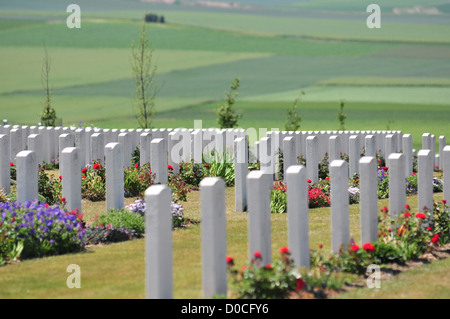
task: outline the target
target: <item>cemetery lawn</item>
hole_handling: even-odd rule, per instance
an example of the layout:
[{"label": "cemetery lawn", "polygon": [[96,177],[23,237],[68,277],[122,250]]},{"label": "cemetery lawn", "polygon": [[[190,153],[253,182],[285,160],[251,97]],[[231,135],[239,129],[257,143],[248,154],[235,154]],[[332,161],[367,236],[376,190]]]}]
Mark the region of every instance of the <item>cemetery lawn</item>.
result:
[{"label": "cemetery lawn", "polygon": [[[145,259],[144,255],[145,245],[144,238],[125,242],[91,247],[84,252],[38,259],[27,260],[0,267],[0,298],[90,298],[94,299],[123,298],[145,298]],[[199,191],[194,191],[188,194],[188,201],[183,204],[185,216],[194,222],[189,227],[173,230],[173,258],[174,298],[179,299],[183,298],[192,299],[202,298],[201,277],[201,221]],[[353,292],[336,296],[344,298],[372,298],[372,294],[386,298],[449,298],[448,274],[443,270],[448,269],[449,259],[422,267],[418,270],[407,271],[387,282],[382,281],[382,288],[377,292],[359,288]],[[234,212],[234,188],[226,188],[227,236],[228,255],[233,256],[238,267],[247,263],[247,214]],[[317,249],[319,244],[323,244],[325,250],[329,251],[331,246],[330,227],[330,208],[310,209],[310,249]],[[272,214],[272,255],[274,260],[279,258],[279,248],[287,245],[287,214]],[[66,270],[69,264],[78,264],[81,268],[81,289],[67,289],[66,284],[68,274]],[[88,222],[97,214],[104,212],[106,202],[83,202],[84,219]],[[350,229],[355,242],[359,244],[359,205],[350,205]],[[342,282],[346,280],[353,282],[358,279],[355,275],[341,274],[335,280]],[[407,201],[413,212],[417,207],[417,196],[409,196]],[[388,206],[388,200],[379,200],[379,207]],[[228,298],[232,298],[233,289],[230,282]],[[443,194],[435,194],[435,200],[440,200]],[[436,287],[436,289],[422,289],[423,286]],[[126,204],[132,203],[134,199],[126,199]]]}]

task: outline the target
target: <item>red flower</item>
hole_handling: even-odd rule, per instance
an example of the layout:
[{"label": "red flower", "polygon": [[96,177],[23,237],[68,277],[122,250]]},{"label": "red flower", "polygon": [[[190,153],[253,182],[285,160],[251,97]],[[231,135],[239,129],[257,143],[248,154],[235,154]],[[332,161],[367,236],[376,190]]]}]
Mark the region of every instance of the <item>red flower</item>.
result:
[{"label": "red flower", "polygon": [[418,219],[426,219],[426,215],[423,213],[417,213],[416,216]]},{"label": "red flower", "polygon": [[305,285],[305,281],[301,278],[297,278],[296,283],[296,290],[299,291],[297,290],[301,290],[303,289]]},{"label": "red flower", "polygon": [[49,204],[47,203],[45,203],[45,207],[49,207]]},{"label": "red flower", "polygon": [[410,209],[410,207],[407,203],[405,206],[405,209],[409,211]]},{"label": "red flower", "polygon": [[312,180],[311,179],[307,179],[307,183],[312,183]]},{"label": "red flower", "polygon": [[86,179],[86,176],[82,176],[81,179]]},{"label": "red flower", "polygon": [[414,176],[418,174],[415,172],[412,173]]},{"label": "red flower", "polygon": [[139,168],[139,164],[136,163],[134,167],[137,168]]},{"label": "red flower", "polygon": [[87,168],[84,168],[80,171],[84,174],[87,173]]},{"label": "red flower", "polygon": [[231,256],[227,256],[226,259],[227,264],[231,266],[234,265],[234,261],[232,257]]},{"label": "red flower", "polygon": [[411,213],[409,212],[405,213],[402,215],[405,217],[410,217],[411,215]]},{"label": "red flower", "polygon": [[205,164],[204,167],[206,167],[208,169],[212,168],[211,167],[209,164]]},{"label": "red flower", "polygon": [[289,254],[290,252],[288,248],[289,247],[281,247],[280,249],[280,253],[283,254]]},{"label": "red flower", "polygon": [[328,181],[330,180],[330,177],[326,177],[325,180]]},{"label": "red flower", "polygon": [[436,234],[432,237],[432,240],[433,244],[437,244],[439,241],[439,236],[440,235]]},{"label": "red flower", "polygon": [[397,231],[397,235],[401,237],[406,231],[406,228],[403,226],[401,226]]},{"label": "red flower", "polygon": [[269,270],[271,269],[271,264],[269,263],[267,264],[266,264],[265,268]]},{"label": "red flower", "polygon": [[442,200],[442,203],[445,204],[447,203],[447,200],[443,199],[445,200]]},{"label": "red flower", "polygon": [[435,165],[435,169],[439,169],[439,166],[437,165]]},{"label": "red flower", "polygon": [[368,252],[374,252],[375,250],[375,248],[373,244],[369,243],[365,243],[363,246],[363,249]]},{"label": "red flower", "polygon": [[62,180],[62,175],[61,176],[60,174],[59,179]]},{"label": "red flower", "polygon": [[10,162],[10,165],[11,167],[14,166],[14,163]]},{"label": "red flower", "polygon": [[381,211],[383,212],[387,212],[388,210],[389,209],[385,206],[383,207],[382,207]]},{"label": "red flower", "polygon": [[357,245],[352,245],[351,248],[352,251],[355,252],[359,250],[359,246]]},{"label": "red flower", "polygon": [[428,226],[427,229],[429,231],[433,230],[432,229],[432,228]]},{"label": "red flower", "polygon": [[322,249],[324,247],[322,246],[324,245],[320,244],[318,245],[319,249]]},{"label": "red flower", "polygon": [[63,196],[60,200],[62,203],[66,202],[66,200]]},{"label": "red flower", "polygon": [[257,259],[263,258],[261,256],[261,253],[258,251],[257,250],[254,254],[254,257]]},{"label": "red flower", "polygon": [[96,169],[100,169],[100,165],[96,163],[96,164],[93,165],[93,168]]},{"label": "red flower", "polygon": [[388,170],[390,168],[383,166],[385,167],[382,167],[383,170]]},{"label": "red flower", "polygon": [[173,166],[172,165],[168,165],[168,168],[169,170],[173,170]]},{"label": "red flower", "polygon": [[11,222],[14,222],[15,221],[15,217],[12,217]]}]

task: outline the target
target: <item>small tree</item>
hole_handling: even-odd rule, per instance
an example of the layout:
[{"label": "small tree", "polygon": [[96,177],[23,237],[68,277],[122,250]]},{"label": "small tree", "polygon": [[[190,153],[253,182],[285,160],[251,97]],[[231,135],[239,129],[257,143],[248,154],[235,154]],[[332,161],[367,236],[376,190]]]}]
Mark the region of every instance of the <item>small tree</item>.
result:
[{"label": "small tree", "polygon": [[293,104],[287,111],[285,127],[286,132],[287,131],[296,131],[300,128],[300,124],[302,120],[301,116],[300,115],[296,109],[301,99],[301,95],[305,95],[305,91],[301,91],[301,93],[299,97],[295,100]]},{"label": "small tree", "polygon": [[44,89],[45,95],[44,108],[42,114],[40,115],[41,125],[46,126],[55,126],[57,117],[55,109],[52,106],[51,98],[52,94],[49,84],[49,75],[51,67],[50,66],[50,61],[47,50],[44,43],[45,56],[42,67],[41,75],[41,79]]},{"label": "small tree", "polygon": [[150,48],[150,45],[146,37],[147,31],[145,23],[142,27],[137,48],[134,45],[134,40],[132,43],[132,54],[131,59],[132,69],[132,73],[135,80],[136,89],[135,100],[135,107],[137,108],[136,115],[138,123],[141,128],[150,128],[155,115],[154,108],[156,95],[159,89],[155,83],[157,66],[153,64],[153,49]]},{"label": "small tree", "polygon": [[339,123],[339,130],[340,130],[344,131],[345,129],[344,125],[346,120],[347,116],[344,112],[343,114],[344,105],[344,101],[342,100],[340,101],[339,110],[337,116]]},{"label": "small tree", "polygon": [[242,114],[236,114],[235,110],[232,108],[235,103],[235,100],[238,94],[236,92],[239,87],[240,83],[240,79],[236,78],[233,82],[230,87],[230,91],[225,93],[225,100],[223,104],[219,105],[216,111],[217,116],[218,114],[218,119],[217,121],[220,129],[228,128],[232,128],[236,127],[239,119],[242,118]]}]

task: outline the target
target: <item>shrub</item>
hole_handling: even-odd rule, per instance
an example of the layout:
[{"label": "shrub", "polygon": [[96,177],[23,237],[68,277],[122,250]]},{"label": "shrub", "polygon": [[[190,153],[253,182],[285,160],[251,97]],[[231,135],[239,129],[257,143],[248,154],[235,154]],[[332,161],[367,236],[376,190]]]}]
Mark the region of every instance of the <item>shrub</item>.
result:
[{"label": "shrub", "polygon": [[[173,228],[185,226],[186,222],[186,220],[183,213],[184,209],[183,209],[182,205],[174,202],[171,202],[171,206],[172,218]],[[126,207],[127,210],[131,212],[136,213],[143,217],[145,216],[146,206],[145,200],[139,199],[133,203],[127,206]]]},{"label": "shrub", "polygon": [[183,182],[187,184],[196,188],[198,187],[200,183],[204,176],[204,172],[202,168],[202,165],[198,163],[195,163],[193,159],[189,162],[182,162],[179,166],[179,176]]},{"label": "shrub", "polygon": [[98,161],[94,161],[92,165],[88,165],[82,169],[81,184],[82,194],[82,198],[87,199],[91,201],[101,201],[105,200],[106,194],[105,171],[104,167]]},{"label": "shrub", "polygon": [[288,298],[291,294],[303,289],[304,285],[304,281],[294,267],[289,251],[285,246],[280,249],[281,258],[270,264],[262,265],[262,257],[259,252],[255,252],[254,258],[239,270],[235,269],[232,257],[227,257],[228,270],[231,276],[238,295],[237,299],[281,299]]},{"label": "shrub", "polygon": [[389,181],[388,168],[386,167],[382,167],[377,169],[378,182],[377,183],[377,190],[378,198],[381,199],[388,198],[389,194]]},{"label": "shrub", "polygon": [[227,186],[233,186],[235,182],[235,173],[234,162],[231,157],[225,152],[221,155],[216,155],[213,153],[212,161],[209,163],[203,163],[203,177],[219,177],[223,178]]},{"label": "shrub", "polygon": [[110,210],[105,214],[97,215],[95,220],[91,227],[97,226],[102,227],[108,225],[114,228],[126,228],[134,231],[138,237],[142,236],[145,232],[145,227],[144,218],[141,214],[133,212],[129,210],[125,209],[119,209],[117,210]]},{"label": "shrub", "polygon": [[86,228],[85,232],[85,236],[86,244],[90,244],[94,245],[103,243],[104,244],[118,242],[135,239],[140,237],[135,230],[124,227],[114,227],[109,224],[102,226],[90,226]]},{"label": "shrub", "polygon": [[62,196],[62,185],[61,181],[63,176],[56,178],[52,175],[50,175],[45,172],[44,168],[40,167],[38,174],[38,192],[43,198],[45,203],[47,203],[51,205],[55,204],[59,204]]},{"label": "shrub", "polygon": [[286,212],[287,208],[287,199],[286,188],[285,184],[281,181],[276,181],[278,182],[274,182],[274,188],[271,193],[271,212],[274,213],[278,213],[280,214]]},{"label": "shrub", "polygon": [[[17,202],[0,203],[0,212],[1,216],[0,225],[0,235],[2,239],[0,243],[0,263],[4,262],[11,257],[11,251],[16,250],[15,258],[19,257],[23,259],[61,254],[78,251],[84,249],[84,226],[82,222],[82,215],[77,212],[66,212],[57,205],[51,206],[44,203],[39,203],[37,200],[32,202],[26,202],[22,204]],[[21,251],[16,251],[21,245]]]},{"label": "shrub", "polygon": [[169,171],[168,181],[168,185],[172,190],[172,197],[174,201],[174,202],[179,203],[187,200],[187,193],[191,192],[190,191],[190,188],[186,186],[186,184],[181,178],[179,174],[173,174],[173,170]]},{"label": "shrub", "polygon": [[124,168],[124,187],[125,197],[130,197],[137,196],[142,197],[146,189],[150,186],[154,184],[155,174],[151,172],[151,167],[149,163],[148,163],[141,167],[137,164],[134,165],[134,167]]}]

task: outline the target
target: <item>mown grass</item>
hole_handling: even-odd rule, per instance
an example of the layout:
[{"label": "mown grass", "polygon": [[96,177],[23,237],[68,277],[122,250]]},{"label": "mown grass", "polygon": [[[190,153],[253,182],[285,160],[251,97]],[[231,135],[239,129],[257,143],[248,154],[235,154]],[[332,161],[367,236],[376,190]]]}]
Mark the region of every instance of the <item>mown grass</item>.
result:
[{"label": "mown grass", "polygon": [[[98,299],[121,298],[145,298],[145,253],[144,239],[95,247],[84,252],[73,254],[21,261],[21,262],[0,267],[0,298],[89,298]],[[202,298],[201,267],[201,215],[198,191],[189,193],[187,202],[183,204],[186,217],[199,222],[184,229],[173,230],[173,258],[174,298],[184,298],[193,299]],[[247,229],[248,225],[247,213],[235,213],[234,208],[234,188],[226,188],[227,253],[233,256],[237,265],[244,265],[248,259]],[[330,208],[310,209],[309,221],[310,229],[310,249],[316,249],[322,243],[326,251],[331,250],[330,235]],[[279,247],[287,245],[287,214],[271,215],[272,258],[277,260]],[[415,285],[419,282],[426,282],[430,286],[441,281],[442,270],[438,272],[414,273],[412,278],[405,272],[400,286],[402,291],[408,290],[411,284]],[[81,268],[81,289],[67,289],[66,280],[69,275],[66,271],[69,264],[78,264]],[[360,240],[359,219],[359,205],[350,205],[350,227],[351,235],[358,244]],[[105,213],[105,204],[84,202],[82,208],[86,215],[87,220],[96,214]],[[430,294],[432,289],[422,290],[416,294],[416,298],[427,298],[431,296],[447,296],[448,285],[436,294]],[[391,288],[390,284],[382,282],[383,297],[390,298],[397,296],[397,288]],[[413,211],[417,209],[417,195],[406,198]],[[363,298],[367,295],[356,292],[348,298]],[[379,208],[388,204],[386,200],[379,200]],[[230,282],[228,297],[232,297],[233,290]],[[443,194],[435,194],[435,200],[440,200]],[[355,276],[349,275],[348,279],[355,279]],[[133,198],[126,201],[131,202]]]}]

